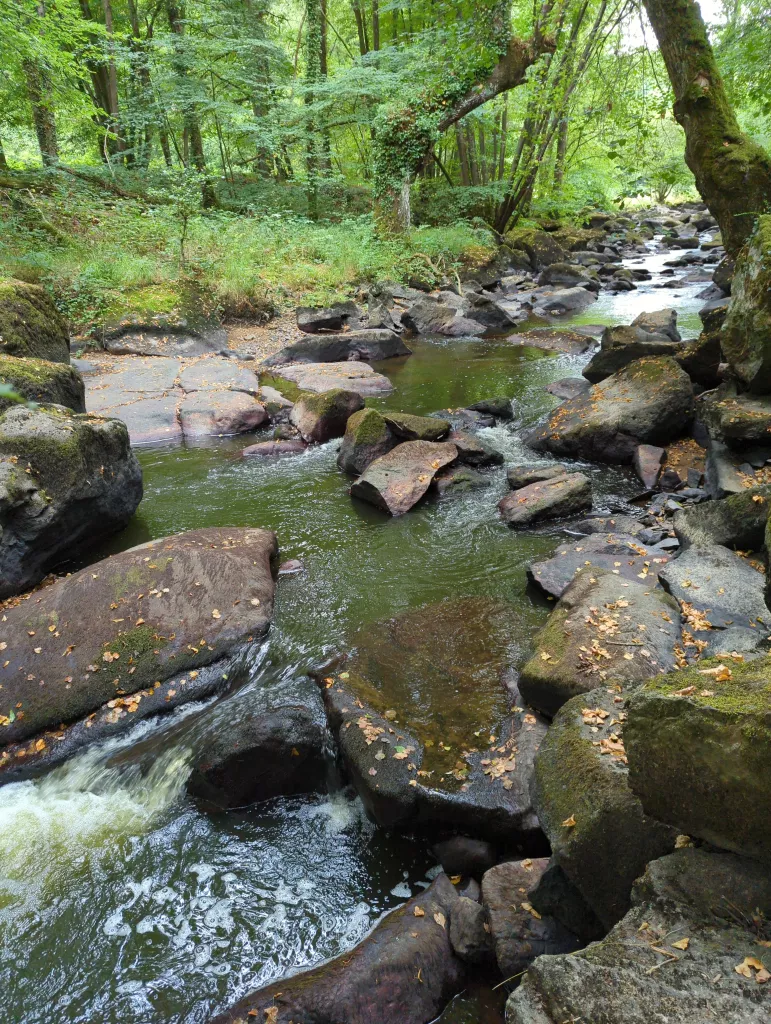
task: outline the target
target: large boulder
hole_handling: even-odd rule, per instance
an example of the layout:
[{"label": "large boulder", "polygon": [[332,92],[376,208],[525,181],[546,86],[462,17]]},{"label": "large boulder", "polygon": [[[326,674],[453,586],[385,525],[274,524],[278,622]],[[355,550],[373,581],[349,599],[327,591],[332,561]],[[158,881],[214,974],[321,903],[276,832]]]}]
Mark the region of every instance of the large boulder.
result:
[{"label": "large boulder", "polygon": [[675,830],[646,815],[640,802],[629,787],[624,741],[623,700],[604,686],[570,700],[555,717],[536,755],[532,791],[533,802],[541,825],[551,845],[553,857],[606,928],[612,927],[628,911],[632,885],[649,861],[672,851],[676,836]]},{"label": "large boulder", "polygon": [[203,390],[191,393],[184,398],[177,411],[179,421],[184,437],[189,438],[231,435],[253,431],[268,421],[268,413],[264,406],[251,395],[240,391],[219,390],[215,391]]},{"label": "large boulder", "polygon": [[663,336],[674,342],[681,342],[681,336],[677,328],[678,313],[674,308],[666,308],[652,312],[644,312],[638,315],[632,323],[633,327],[639,328],[643,332],[653,336]]},{"label": "large boulder", "polygon": [[636,322],[630,326],[609,327],[603,332],[600,351],[594,355],[583,371],[583,376],[593,384],[604,380],[636,360],[648,357],[669,356],[677,356],[682,348],[680,341],[674,341],[669,334],[650,332]]},{"label": "large boulder", "polygon": [[659,577],[662,584],[680,603],[683,608],[687,604],[691,620],[698,622],[697,631],[743,627],[767,633],[771,624],[771,613],[766,606],[764,598],[765,576],[733,551],[720,545],[691,546],[673,561],[659,569]]},{"label": "large boulder", "polygon": [[424,441],[409,441],[401,444],[370,464],[359,479],[353,484],[350,491],[351,497],[364,501],[396,517],[407,512],[425,495],[439,471],[455,461],[458,456],[458,450],[453,444]]},{"label": "large boulder", "polygon": [[360,476],[373,461],[392,450],[399,442],[380,413],[374,409],[366,408],[353,414],[348,420],[337,462],[338,467],[344,472],[354,476]]},{"label": "large boulder", "polygon": [[499,502],[498,508],[502,519],[507,525],[517,528],[527,528],[545,520],[562,518],[589,510],[592,504],[592,494],[591,481],[584,474],[573,473],[530,484],[518,489],[507,495]]},{"label": "large boulder", "polygon": [[561,315],[565,313],[580,311],[597,300],[597,296],[594,291],[583,287],[573,287],[544,292],[535,293],[536,305],[536,312],[542,311],[552,315]]},{"label": "large boulder", "polygon": [[771,670],[767,658],[748,661],[709,659],[691,668],[648,683],[631,697],[625,730],[631,785],[648,813],[688,835],[698,837],[723,848],[771,862],[771,798],[768,781],[771,764]]},{"label": "large boulder", "polygon": [[684,547],[694,546],[705,547],[716,545],[746,550],[760,550],[763,546],[771,499],[771,485],[764,485],[724,498],[704,503],[676,512],[673,523],[676,535]]},{"label": "large boulder", "polygon": [[484,293],[471,291],[467,293],[464,311],[464,316],[475,323],[481,324],[484,329],[484,337],[493,336],[509,332],[516,326],[517,320],[500,304]]},{"label": "large boulder", "polygon": [[460,899],[453,885],[445,875],[440,875],[426,891],[384,917],[368,937],[353,950],[320,966],[273,983],[243,998],[230,1010],[212,1019],[211,1024],[236,1024],[254,1020],[262,1024],[288,1024],[311,1021],[319,1024],[424,1024],[437,1018],[451,998],[464,987],[467,968],[454,952],[450,940],[450,921]]},{"label": "large boulder", "polygon": [[552,717],[566,701],[601,684],[614,685],[619,691],[632,688],[656,674],[672,670],[676,665],[675,647],[680,643],[680,612],[676,601],[656,585],[655,576],[642,572],[648,583],[626,580],[590,567],[580,573],[564,593],[545,626],[534,638],[535,653],[521,670],[520,689],[527,704]]},{"label": "large boulder", "polygon": [[403,440],[438,441],[446,437],[452,428],[449,422],[437,417],[427,417],[401,412],[384,411],[382,415],[394,434]]},{"label": "large boulder", "polygon": [[757,230],[742,250],[737,261],[732,286],[732,299],[722,331],[722,343],[723,351],[733,372],[742,384],[753,392],[765,394],[771,392],[771,215],[767,214],[759,217]]},{"label": "large boulder", "polygon": [[31,357],[57,363],[70,363],[69,335],[65,321],[46,292],[42,287],[10,279],[0,280],[0,354],[19,357]]},{"label": "large boulder", "polygon": [[535,429],[526,439],[535,450],[549,451],[560,456],[581,457],[612,463],[630,463],[639,443],[664,444],[683,434],[689,427],[694,415],[693,387],[686,373],[669,356],[637,360],[601,383],[593,386],[588,393],[565,402],[552,412],[545,424]]},{"label": "large boulder", "polygon": [[314,363],[325,362],[342,362],[354,357],[373,361],[411,354],[411,350],[406,346],[398,334],[389,329],[352,330],[341,334],[319,335],[309,335],[287,346],[263,361],[263,366],[279,366],[287,363],[306,362]]},{"label": "large boulder", "polygon": [[438,301],[432,297],[424,296],[403,312],[401,319],[404,326],[412,333],[423,335],[441,335],[453,337],[481,337],[485,332],[484,325],[463,315],[460,311],[460,306]]},{"label": "large boulder", "polygon": [[61,406],[47,406],[34,409],[14,405],[0,416],[0,599],[32,587],[63,560],[72,558],[127,524],[142,498],[142,472],[129,444],[127,429],[121,421],[74,413]]},{"label": "large boulder", "polygon": [[349,776],[370,816],[384,827],[407,831],[425,830],[436,840],[441,832],[466,834],[533,852],[543,842],[530,804],[529,787],[533,757],[546,730],[545,721],[519,707],[518,693],[507,690],[511,637],[516,618],[512,607],[483,597],[437,603],[364,628],[353,642],[356,652],[343,667],[321,680],[322,692],[330,724]]},{"label": "large boulder", "polygon": [[545,268],[541,273],[538,279],[539,286],[546,286],[573,287],[577,286],[588,287],[598,287],[596,280],[596,274],[589,273],[584,266],[579,264],[563,263],[555,263]]},{"label": "large boulder", "polygon": [[[0,355],[0,383],[10,386],[16,394],[27,401],[47,405],[52,404],[66,407],[77,413],[86,413],[84,382],[79,372],[73,367],[65,363],[32,358],[22,358]],[[0,414],[14,403],[9,399],[0,395]]]},{"label": "large boulder", "polygon": [[42,589],[34,599],[6,608],[2,631],[5,659],[0,670],[5,705],[16,710],[2,725],[3,744],[22,744],[23,756],[14,749],[6,760],[24,756],[25,766],[34,752],[65,741],[67,730],[60,723],[72,723],[105,709],[108,722],[123,729],[143,716],[145,704],[160,711],[153,703],[154,691],[171,676],[181,680],[168,698],[182,697],[189,683],[191,690],[202,666],[221,665],[264,635],[272,618],[274,584],[270,566],[277,549],[275,534],[265,530],[242,528],[211,528],[164,538],[109,557]]},{"label": "large boulder", "polygon": [[348,327],[355,326],[361,317],[361,312],[353,301],[347,301],[328,307],[299,307],[296,312],[296,319],[298,328],[305,333],[339,332]]},{"label": "large boulder", "polygon": [[556,263],[567,263],[567,252],[559,242],[548,232],[530,228],[516,228],[506,234],[505,241],[509,248],[522,251],[526,253],[533,268],[539,270]]},{"label": "large boulder", "polygon": [[767,446],[771,440],[771,396],[746,394],[737,394],[734,386],[727,385],[719,388],[701,401],[700,406],[702,419],[707,423],[713,435],[723,441],[731,448],[742,450],[751,445],[758,444]]},{"label": "large boulder", "polygon": [[561,477],[567,475],[569,471],[564,465],[557,463],[547,463],[535,464],[529,463],[511,466],[507,468],[507,481],[511,490],[518,490],[532,484]]},{"label": "large boulder", "polygon": [[348,360],[341,362],[309,363],[305,362],[280,366],[280,377],[297,385],[301,390],[319,393],[337,389],[352,391],[366,397],[387,394],[393,390],[393,386],[388,377],[375,371],[368,363],[360,360]]},{"label": "large boulder", "polygon": [[529,330],[509,336],[507,340],[511,344],[540,349],[545,351],[581,355],[595,348],[595,341],[593,337],[587,334],[565,328],[534,328]]},{"label": "large boulder", "polygon": [[171,312],[152,315],[144,313],[130,313],[106,325],[102,333],[104,348],[113,354],[161,357],[191,357],[222,351],[227,348],[227,332],[208,298],[190,289],[182,289],[178,297],[177,309]]},{"label": "large boulder", "polygon": [[311,443],[322,443],[344,435],[348,419],[356,412],[364,407],[363,399],[357,392],[340,389],[334,389],[320,394],[303,393],[290,411],[290,421],[299,431],[304,441]]},{"label": "large boulder", "polygon": [[769,932],[766,923],[771,912],[771,886],[766,868],[730,854],[685,848],[650,863],[643,877],[634,885],[631,910],[603,940],[569,956],[541,957],[531,966],[518,989],[508,998],[506,1024],[563,1024],[567,1021],[590,1021],[605,1024],[644,1024],[683,1021],[735,1024],[764,1024],[771,1012],[771,987],[767,982]]}]

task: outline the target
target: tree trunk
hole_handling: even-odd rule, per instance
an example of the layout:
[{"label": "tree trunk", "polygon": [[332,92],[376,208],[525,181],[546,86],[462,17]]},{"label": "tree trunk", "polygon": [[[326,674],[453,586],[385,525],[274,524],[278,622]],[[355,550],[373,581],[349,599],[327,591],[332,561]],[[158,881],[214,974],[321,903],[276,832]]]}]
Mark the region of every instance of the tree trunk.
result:
[{"label": "tree trunk", "polygon": [[380,51],[380,23],[379,4],[378,0],[372,0],[372,29],[373,51]]},{"label": "tree trunk", "polygon": [[108,125],[109,135],[107,141],[107,147],[110,154],[118,154],[124,149],[125,144],[120,134],[119,121],[120,119],[117,70],[114,53],[114,33],[113,16],[111,0],[101,0],[105,18],[105,28],[109,58],[107,64],[107,105]]},{"label": "tree trunk", "polygon": [[568,135],[569,121],[567,115],[561,119],[558,134],[556,154],[554,169],[553,182],[555,189],[559,189],[563,186],[566,157],[568,144]]},{"label": "tree trunk", "polygon": [[0,138],[0,171],[7,171],[9,169],[5,153],[2,141]]},{"label": "tree trunk", "polygon": [[47,167],[56,165],[59,158],[57,132],[52,97],[52,85],[48,70],[38,63],[31,61],[25,61],[24,65],[28,94],[32,111],[34,125],[43,165]]},{"label": "tree trunk", "polygon": [[361,0],[352,0],[352,6],[357,28],[359,47],[361,56],[365,56],[369,51],[369,47],[366,23],[361,6]]},{"label": "tree trunk", "polygon": [[771,158],[762,148],[742,133],[727,96],[697,3],[692,0],[643,0],[657,38],[675,95],[674,114],[686,134],[685,159],[694,176],[701,196],[718,222],[727,252],[734,256],[752,232],[757,216],[771,209]]}]

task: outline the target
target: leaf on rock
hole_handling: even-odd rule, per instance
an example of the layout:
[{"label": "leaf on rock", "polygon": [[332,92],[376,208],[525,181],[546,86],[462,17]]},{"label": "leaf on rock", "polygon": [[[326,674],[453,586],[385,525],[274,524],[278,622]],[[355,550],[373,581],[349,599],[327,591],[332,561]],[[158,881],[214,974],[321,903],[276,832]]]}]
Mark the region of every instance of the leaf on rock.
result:
[{"label": "leaf on rock", "polygon": [[438,925],[443,929],[445,929],[446,919],[444,915],[440,912],[433,913],[433,918],[437,925]]}]

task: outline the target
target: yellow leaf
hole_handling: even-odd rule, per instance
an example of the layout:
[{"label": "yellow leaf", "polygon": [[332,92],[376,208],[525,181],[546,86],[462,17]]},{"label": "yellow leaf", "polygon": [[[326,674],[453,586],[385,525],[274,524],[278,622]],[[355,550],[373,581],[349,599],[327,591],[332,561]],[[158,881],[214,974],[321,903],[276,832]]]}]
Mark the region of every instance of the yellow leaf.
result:
[{"label": "yellow leaf", "polygon": [[574,815],[572,815],[561,823],[563,827],[570,828],[574,827],[577,823]]},{"label": "yellow leaf", "polygon": [[763,972],[767,972],[762,962],[756,958],[750,957],[746,957],[743,962],[734,968],[735,972],[747,978],[752,978],[752,971]]},{"label": "yellow leaf", "polygon": [[274,1006],[264,1010],[265,1020],[265,1024],[276,1024],[278,1017],[278,1008]]},{"label": "yellow leaf", "polygon": [[672,947],[679,950],[687,951],[690,942],[689,938],[686,937],[678,941],[671,943]]},{"label": "yellow leaf", "polygon": [[425,912],[420,906],[416,905],[413,911],[413,915],[416,917],[421,917],[425,916]]},{"label": "yellow leaf", "polygon": [[450,881],[451,881],[453,885],[458,885],[461,881],[463,876],[459,874],[457,875],[450,876]]},{"label": "yellow leaf", "polygon": [[444,929],[445,928],[446,920],[445,916],[441,912],[437,912],[433,914],[433,918],[437,925]]},{"label": "yellow leaf", "polygon": [[215,619],[219,619],[221,618],[221,614],[218,609],[216,609],[216,608],[212,610],[212,617]]},{"label": "yellow leaf", "polygon": [[533,908],[529,902],[521,902],[521,908],[526,911],[530,913],[533,917],[540,920],[541,918],[541,914]]}]

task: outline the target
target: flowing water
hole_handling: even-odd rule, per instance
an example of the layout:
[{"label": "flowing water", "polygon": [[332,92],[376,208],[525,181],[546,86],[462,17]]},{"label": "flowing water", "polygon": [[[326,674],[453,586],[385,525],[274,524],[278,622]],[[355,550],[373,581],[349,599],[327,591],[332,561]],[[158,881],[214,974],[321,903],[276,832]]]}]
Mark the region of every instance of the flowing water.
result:
[{"label": "flowing water", "polygon": [[[526,564],[554,550],[555,532],[513,532],[499,522],[495,505],[506,489],[504,470],[495,471],[488,489],[428,501],[396,521],[348,498],[349,482],[335,469],[336,442],[276,461],[240,459],[243,437],[198,447],[141,449],[146,494],[138,514],[109,550],[125,548],[149,538],[206,526],[263,526],[278,532],[282,559],[300,558],[302,573],[278,579],[275,623],[268,641],[253,658],[248,683],[234,695],[136,726],[131,734],[84,752],[42,779],[8,786],[0,791],[0,977],[4,1020],[10,1023],[199,1024],[246,992],[279,976],[347,950],[363,937],[381,915],[427,884],[435,866],[424,842],[386,835],[365,819],[358,802],[342,792],[330,798],[277,801],[266,807],[212,817],[200,813],[184,796],[189,759],[211,729],[226,729],[243,708],[311,699],[306,667],[339,648],[362,626],[447,597],[485,596],[508,601],[513,607],[509,655],[517,661],[549,611],[547,603],[526,591]],[[482,431],[509,463],[534,461],[519,433],[555,404],[543,385],[580,372],[581,362],[493,341],[416,340],[412,357],[378,366],[395,384],[395,393],[369,404],[420,413],[460,407],[485,397],[512,396],[514,423]],[[625,323],[642,311],[677,305],[684,337],[698,334],[699,284],[676,292],[650,287],[615,296],[607,294],[573,323]],[[620,510],[637,488],[628,471],[585,467],[593,477],[596,509]],[[446,1020],[494,1021],[501,1004],[483,993],[469,993],[446,1010]],[[668,256],[651,255],[643,263],[657,273]]]}]

